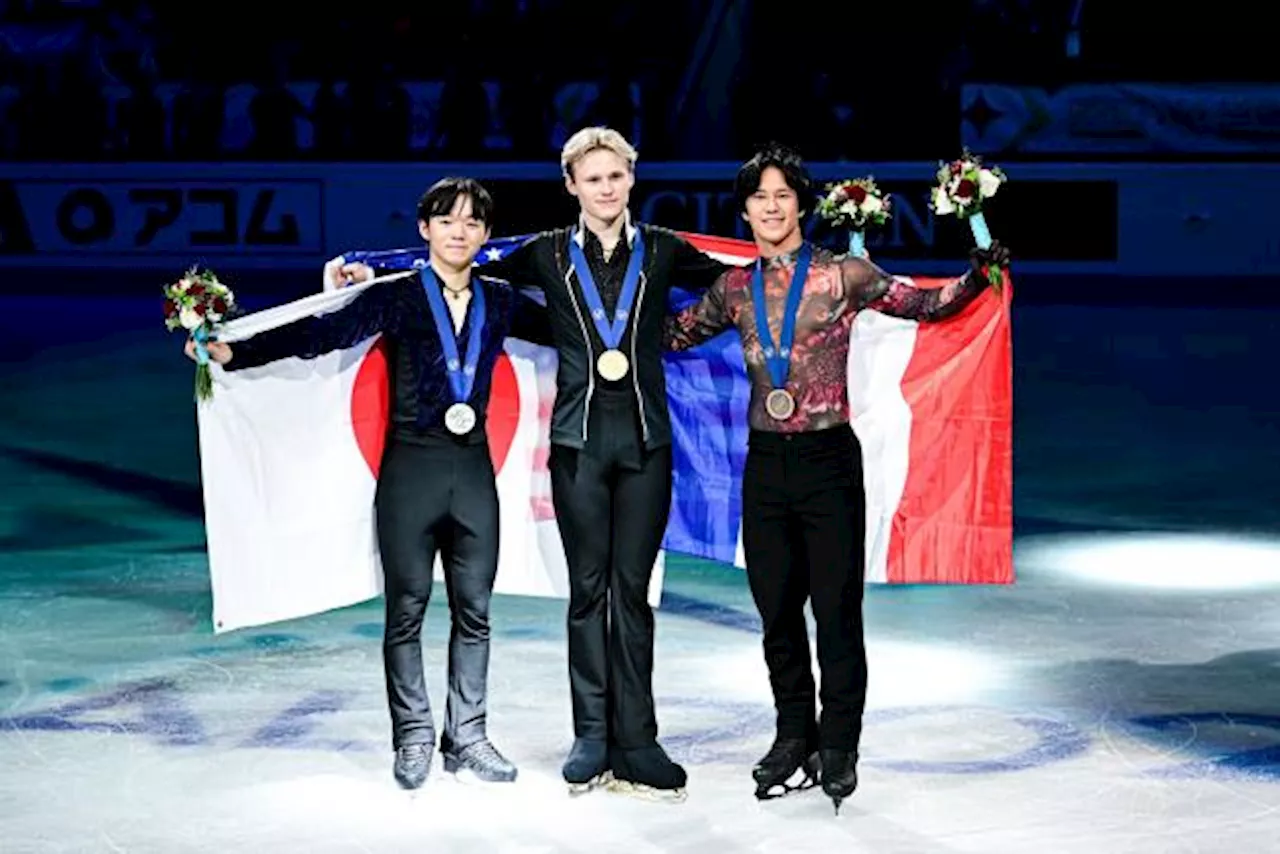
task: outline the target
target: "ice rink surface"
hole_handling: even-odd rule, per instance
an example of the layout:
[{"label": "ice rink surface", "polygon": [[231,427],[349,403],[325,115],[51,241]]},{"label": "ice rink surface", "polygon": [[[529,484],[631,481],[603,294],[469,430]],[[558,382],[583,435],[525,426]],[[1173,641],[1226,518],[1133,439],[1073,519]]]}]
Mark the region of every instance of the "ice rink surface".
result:
[{"label": "ice rink surface", "polygon": [[[261,629],[212,635],[188,367],[160,326],[158,306],[78,299],[73,309],[53,299],[0,299],[0,853],[103,852],[750,852],[806,851],[948,854],[1266,852],[1280,833],[1280,410],[1277,403],[1280,312],[1023,307],[1015,315],[1017,584],[1007,588],[869,588],[866,609],[871,681],[859,789],[837,816],[818,789],[766,804],[755,801],[749,767],[770,745],[773,717],[753,606],[741,574],[731,567],[672,557],[657,626],[656,692],[662,742],[691,772],[685,804],[655,804],[601,791],[570,799],[558,775],[571,738],[562,601],[500,597],[494,604],[489,734],[521,770],[516,784],[484,786],[435,771],[420,793],[404,794],[393,782],[380,657],[381,601]],[[429,611],[424,643],[433,704],[442,716],[448,608],[437,594]]]}]

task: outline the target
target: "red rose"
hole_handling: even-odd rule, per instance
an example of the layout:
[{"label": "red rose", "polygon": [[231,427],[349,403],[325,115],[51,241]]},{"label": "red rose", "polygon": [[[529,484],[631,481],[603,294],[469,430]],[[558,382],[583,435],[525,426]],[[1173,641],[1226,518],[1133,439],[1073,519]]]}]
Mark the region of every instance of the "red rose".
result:
[{"label": "red rose", "polygon": [[175,314],[176,306],[172,300],[166,298],[164,301],[163,308],[165,316],[167,317]]},{"label": "red rose", "polygon": [[844,192],[847,198],[856,205],[861,205],[867,196],[867,191],[864,187],[854,184],[849,184],[844,187]]},{"label": "red rose", "polygon": [[203,295],[205,289],[201,283],[194,283],[189,289],[188,293],[193,296],[197,297]]},{"label": "red rose", "polygon": [[193,311],[199,316],[204,317],[206,313],[206,306],[202,303],[198,303],[193,307]]},{"label": "red rose", "polygon": [[213,311],[219,314],[225,314],[227,310],[227,304],[223,298],[219,297],[213,301]]},{"label": "red rose", "polygon": [[972,180],[968,179],[962,179],[958,184],[955,191],[956,196],[963,199],[971,198],[975,194],[976,186]]}]

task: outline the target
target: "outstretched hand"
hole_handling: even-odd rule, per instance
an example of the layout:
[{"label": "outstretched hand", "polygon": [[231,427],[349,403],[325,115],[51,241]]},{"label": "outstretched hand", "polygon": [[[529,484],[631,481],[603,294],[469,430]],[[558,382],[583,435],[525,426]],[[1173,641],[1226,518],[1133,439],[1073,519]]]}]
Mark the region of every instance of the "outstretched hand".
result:
[{"label": "outstretched hand", "polygon": [[986,249],[974,248],[970,253],[970,259],[974,270],[981,273],[985,267],[999,267],[1003,268],[1008,266],[1011,254],[1009,250],[997,240],[993,240],[990,247]]},{"label": "outstretched hand", "polygon": [[362,263],[344,264],[341,256],[328,261],[324,268],[324,278],[326,290],[335,290],[374,278],[374,272],[372,268]]},{"label": "outstretched hand", "polygon": [[1010,251],[998,241],[993,240],[988,249],[974,248],[970,253],[970,261],[974,272],[980,276],[985,276],[997,293],[1001,291],[1003,280],[1003,270],[1007,269],[1011,255]]},{"label": "outstretched hand", "polygon": [[[210,341],[205,344],[211,361],[216,362],[221,365],[227,364],[232,359],[232,351],[230,346],[224,343]],[[185,353],[192,361],[197,361],[195,341],[188,338],[184,348]]]}]

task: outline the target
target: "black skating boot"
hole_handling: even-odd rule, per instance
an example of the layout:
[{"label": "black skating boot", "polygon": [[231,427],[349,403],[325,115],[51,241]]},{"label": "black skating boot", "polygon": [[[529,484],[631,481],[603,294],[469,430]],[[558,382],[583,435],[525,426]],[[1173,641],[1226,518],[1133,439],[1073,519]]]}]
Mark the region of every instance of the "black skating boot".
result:
[{"label": "black skating boot", "polygon": [[774,799],[818,785],[821,769],[820,754],[811,741],[803,738],[777,738],[768,753],[751,770],[757,785],[755,796],[760,800]]},{"label": "black skating boot", "polygon": [[855,751],[823,749],[820,754],[822,769],[822,785],[824,793],[831,797],[837,814],[843,800],[851,795],[857,787],[858,778],[856,769],[857,755]]},{"label": "black skating boot", "polygon": [[456,773],[463,770],[468,771],[484,782],[511,782],[517,778],[517,768],[508,760],[487,739],[483,739],[460,748],[455,748],[442,741],[441,748],[445,772]]},{"label": "black skating boot", "polygon": [[433,744],[416,743],[404,745],[396,750],[393,772],[396,780],[403,789],[413,790],[422,786],[429,774],[432,760]]},{"label": "black skating boot", "polygon": [[659,745],[654,744],[643,748],[627,749],[610,746],[609,755],[613,778],[609,785],[611,791],[634,795],[651,800],[679,802],[686,798],[687,775],[683,767],[671,760]]},{"label": "black skating boot", "polygon": [[609,759],[607,745],[604,740],[584,739],[576,739],[562,769],[562,774],[569,787],[570,794],[583,794],[607,782],[609,775]]}]

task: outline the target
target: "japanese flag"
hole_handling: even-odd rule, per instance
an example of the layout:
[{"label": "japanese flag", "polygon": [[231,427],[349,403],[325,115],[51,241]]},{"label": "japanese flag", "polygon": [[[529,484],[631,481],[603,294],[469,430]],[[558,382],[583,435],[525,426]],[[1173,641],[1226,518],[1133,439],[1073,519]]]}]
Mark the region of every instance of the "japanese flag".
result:
[{"label": "japanese flag", "polygon": [[[215,630],[220,632],[310,615],[376,598],[382,592],[373,503],[389,407],[386,361],[377,337],[311,360],[289,359],[232,373],[214,366],[215,397],[197,408]],[[867,581],[874,583],[1010,583],[1012,579],[1011,353],[1007,286],[1002,295],[988,291],[949,322],[924,324],[863,312],[854,323],[849,360],[851,413],[863,450],[867,504]],[[675,468],[672,509],[664,549],[744,566],[741,544],[741,475],[746,452],[746,403],[750,391],[736,334],[729,332],[689,352],[667,357]],[[555,392],[556,357],[553,350],[510,340],[496,367],[487,424],[501,503],[498,594],[567,597],[567,571],[550,496],[547,467],[549,423]],[[232,321],[219,334],[228,343],[303,317],[339,310],[366,288],[384,284],[379,280],[315,296]],[[695,245],[729,263],[749,263],[755,256],[751,243],[686,234]],[[651,604],[660,602],[664,563],[660,554],[650,589]],[[517,242],[507,238],[485,248],[481,259],[497,258]],[[939,287],[945,280],[916,279],[918,286]]]}]

